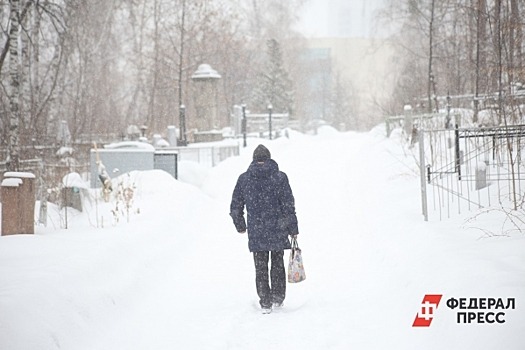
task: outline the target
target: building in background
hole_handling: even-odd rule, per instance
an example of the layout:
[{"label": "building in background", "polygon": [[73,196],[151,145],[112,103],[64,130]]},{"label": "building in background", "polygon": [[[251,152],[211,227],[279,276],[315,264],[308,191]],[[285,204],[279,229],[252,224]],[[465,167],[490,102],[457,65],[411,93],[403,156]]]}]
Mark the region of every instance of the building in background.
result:
[{"label": "building in background", "polygon": [[382,120],[384,107],[388,104],[395,85],[396,59],[392,46],[384,39],[350,38],[333,38],[313,38],[307,39],[307,48],[303,56],[303,60],[306,66],[311,68],[308,84],[310,96],[305,100],[309,105],[305,110],[307,120],[313,120],[317,118],[325,119],[332,111],[333,105],[338,93],[336,83],[336,78],[346,84],[344,93],[347,97],[355,121],[349,128],[367,128]]},{"label": "building in background", "polygon": [[336,81],[342,82],[347,89],[344,93],[347,97],[349,106],[355,122],[347,125],[350,129],[359,128],[367,128],[382,120],[385,107],[389,102],[395,83],[396,62],[398,62],[393,48],[386,37],[386,33],[382,33],[376,28],[374,20],[377,12],[384,4],[386,0],[366,0],[358,1],[336,0],[312,0],[307,7],[297,28],[306,36],[307,48],[302,57],[306,67],[312,67],[308,83],[309,95],[305,100],[308,107],[304,111],[306,120],[325,119],[331,113],[341,113],[333,110],[337,92]]}]

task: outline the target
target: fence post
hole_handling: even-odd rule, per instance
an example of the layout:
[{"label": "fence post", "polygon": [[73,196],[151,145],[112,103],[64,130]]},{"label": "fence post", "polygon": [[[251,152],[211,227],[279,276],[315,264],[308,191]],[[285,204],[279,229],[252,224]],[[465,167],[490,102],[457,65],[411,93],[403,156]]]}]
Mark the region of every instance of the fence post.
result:
[{"label": "fence post", "polygon": [[246,104],[242,104],[242,120],[241,129],[243,136],[243,147],[246,147],[247,145],[246,135],[247,131],[246,109]]},{"label": "fence post", "polygon": [[461,180],[461,164],[460,153],[459,134],[459,128],[457,123],[455,126],[455,151],[456,171],[458,174],[458,180]]},{"label": "fence post", "polygon": [[428,221],[428,207],[427,202],[426,179],[426,173],[424,147],[424,130],[420,128],[419,133],[419,145],[420,167],[421,193],[422,205],[422,212],[425,221]]},{"label": "fence post", "polygon": [[[404,114],[403,125],[405,133],[407,137],[407,139],[410,139],[412,134],[413,126],[413,119],[412,106],[410,105],[405,105],[404,108]],[[422,123],[420,123],[419,127],[422,128]]]}]

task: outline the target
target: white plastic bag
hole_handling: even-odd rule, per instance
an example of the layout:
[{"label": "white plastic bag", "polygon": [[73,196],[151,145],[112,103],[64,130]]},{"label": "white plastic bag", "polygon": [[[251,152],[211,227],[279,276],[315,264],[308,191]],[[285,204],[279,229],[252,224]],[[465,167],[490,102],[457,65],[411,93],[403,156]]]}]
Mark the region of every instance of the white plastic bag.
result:
[{"label": "white plastic bag", "polygon": [[293,237],[291,242],[292,246],[289,259],[288,272],[288,283],[297,283],[302,281],[306,279],[306,277],[302,257],[301,250],[298,245],[296,237]]}]

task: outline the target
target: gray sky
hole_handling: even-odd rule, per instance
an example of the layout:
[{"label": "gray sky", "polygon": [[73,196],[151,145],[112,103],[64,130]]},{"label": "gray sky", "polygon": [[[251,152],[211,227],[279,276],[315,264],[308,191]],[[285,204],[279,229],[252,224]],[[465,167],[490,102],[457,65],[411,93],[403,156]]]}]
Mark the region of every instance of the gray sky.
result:
[{"label": "gray sky", "polygon": [[299,30],[308,37],[370,37],[375,36],[375,30],[373,22],[374,13],[387,0],[309,0],[304,9],[301,16],[301,20],[297,28]]}]

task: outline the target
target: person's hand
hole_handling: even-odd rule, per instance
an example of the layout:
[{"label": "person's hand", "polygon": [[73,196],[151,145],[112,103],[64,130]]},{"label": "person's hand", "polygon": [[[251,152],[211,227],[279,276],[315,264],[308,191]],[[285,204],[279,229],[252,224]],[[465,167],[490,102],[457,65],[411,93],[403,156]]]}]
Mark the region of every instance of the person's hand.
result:
[{"label": "person's hand", "polygon": [[291,235],[291,238],[293,239],[297,239],[298,234],[295,234]]},{"label": "person's hand", "polygon": [[242,234],[246,233],[246,230],[242,231],[238,231],[238,233]]}]

